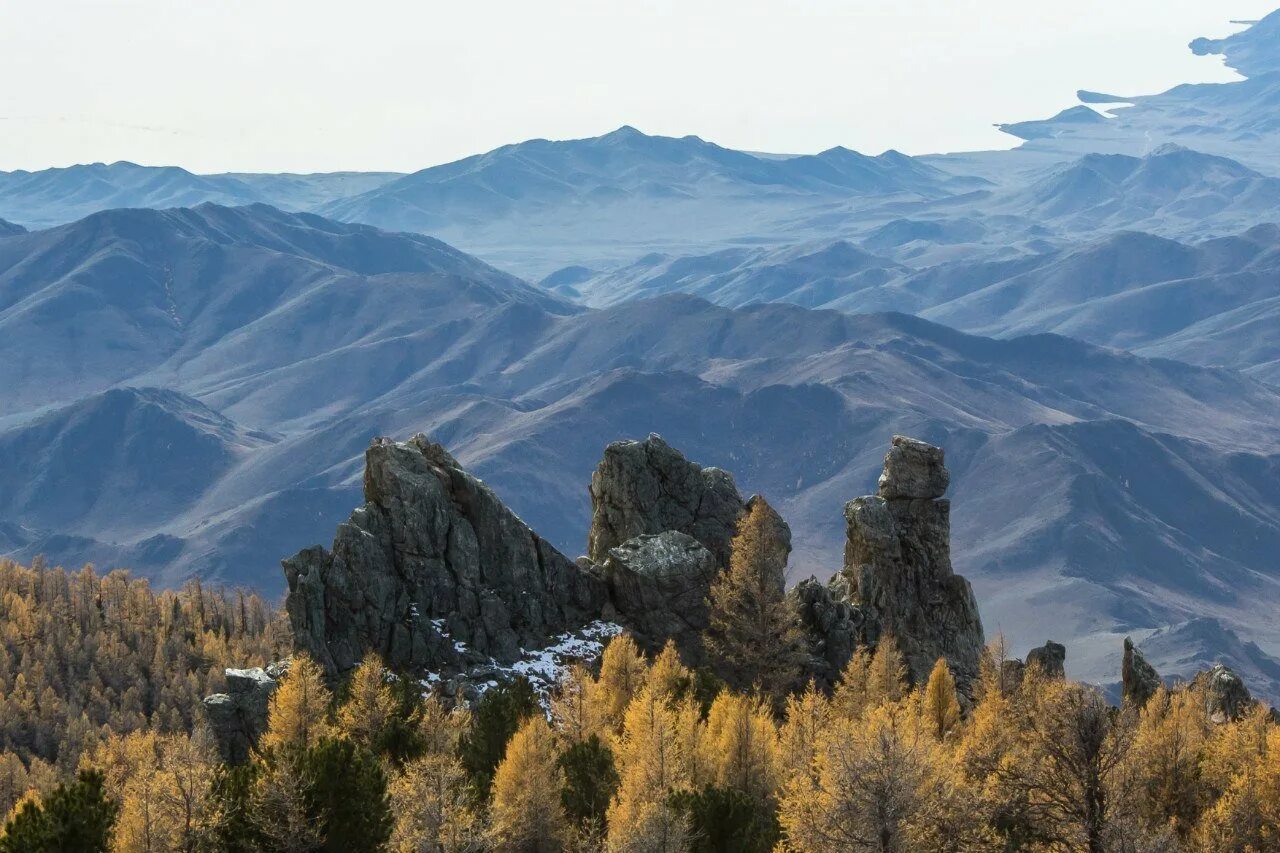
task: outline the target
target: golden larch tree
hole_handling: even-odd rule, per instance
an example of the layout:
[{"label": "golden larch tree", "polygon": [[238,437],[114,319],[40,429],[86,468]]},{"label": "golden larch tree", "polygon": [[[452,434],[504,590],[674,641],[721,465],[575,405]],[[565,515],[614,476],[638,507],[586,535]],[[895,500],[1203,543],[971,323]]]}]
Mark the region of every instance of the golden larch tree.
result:
[{"label": "golden larch tree", "polygon": [[544,717],[534,714],[513,736],[495,773],[493,785],[493,799],[490,809],[490,834],[494,849],[516,853],[552,853],[563,849],[569,828],[559,795],[564,783],[563,774],[558,764],[554,736]]},{"label": "golden larch tree", "polygon": [[806,644],[792,603],[785,594],[785,574],[789,546],[779,533],[777,515],[763,499],[756,499],[740,522],[737,534],[733,539],[729,568],[716,579],[710,590],[710,623],[704,639],[708,649],[730,682],[739,689],[758,688],[768,696],[781,697],[796,686],[807,656]]},{"label": "golden larch tree", "polygon": [[954,679],[945,658],[939,658],[932,670],[921,700],[921,709],[930,730],[936,739],[942,740],[959,726],[961,719],[961,711]]}]

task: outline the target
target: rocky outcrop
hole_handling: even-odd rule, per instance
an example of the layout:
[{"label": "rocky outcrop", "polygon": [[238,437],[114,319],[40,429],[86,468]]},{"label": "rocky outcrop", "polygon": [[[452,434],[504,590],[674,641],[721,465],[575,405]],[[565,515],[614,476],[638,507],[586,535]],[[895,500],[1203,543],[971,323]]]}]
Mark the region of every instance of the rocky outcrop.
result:
[{"label": "rocky outcrop", "polygon": [[462,669],[492,661],[515,662],[523,648],[535,648],[556,633],[576,629],[599,616],[606,603],[605,585],[598,576],[579,567],[534,533],[480,481],[467,473],[442,447],[419,435],[402,444],[379,438],[366,450],[365,501],[337,530],[332,548],[312,547],[283,562],[288,588],[286,606],[297,646],[309,652],[332,675],[350,670],[370,651],[378,652],[392,669]]},{"label": "rocky outcrop", "polygon": [[203,701],[204,712],[216,745],[224,761],[231,764],[238,764],[246,761],[262,733],[266,730],[270,697],[287,671],[287,663],[279,663],[263,668],[225,670],[227,692],[208,696]]},{"label": "rocky outcrop", "polygon": [[591,480],[592,519],[588,540],[588,558],[597,565],[606,563],[611,550],[636,537],[674,531],[693,537],[711,552],[720,568],[728,567],[731,541],[747,505],[738,492],[731,474],[718,468],[704,468],[686,458],[653,433],[644,441],[619,441],[609,445]]},{"label": "rocky outcrop", "polygon": [[1144,707],[1150,698],[1164,683],[1154,668],[1146,659],[1130,638],[1126,637],[1124,641],[1124,649],[1122,663],[1122,694],[1125,702],[1139,708]]},{"label": "rocky outcrop", "polygon": [[1244,682],[1235,671],[1223,664],[1216,664],[1212,669],[1199,673],[1193,682],[1193,686],[1201,688],[1205,696],[1206,714],[1213,723],[1221,725],[1241,719],[1254,708],[1255,702]]},{"label": "rocky outcrop", "polygon": [[692,536],[676,531],[641,535],[611,549],[603,567],[603,574],[611,602],[619,621],[627,625],[641,645],[651,652],[659,651],[668,638],[674,639],[687,663],[700,664],[704,659],[701,636],[708,626],[709,609],[707,600],[711,585],[719,571],[712,553]]},{"label": "rocky outcrop", "polygon": [[[574,564],[541,539],[441,447],[418,435],[403,444],[379,438],[366,452],[365,504],[337,529],[332,548],[311,547],[283,562],[289,589],[286,604],[297,647],[308,652],[334,677],[351,669],[372,650],[393,669],[436,673],[443,684],[510,667],[557,636],[596,624],[622,624],[651,652],[673,638],[689,664],[703,662],[702,635],[709,623],[708,593],[714,580],[730,561],[732,540],[742,516],[759,502],[768,510],[772,540],[780,544],[776,583],[781,590],[792,535],[784,520],[757,496],[744,502],[730,473],[690,462],[654,434],[645,440],[610,444],[590,483],[593,512],[587,555]],[[844,569],[824,585],[811,578],[788,594],[811,643],[813,678],[831,685],[858,645],[873,645],[890,632],[898,638],[914,681],[922,683],[939,657],[946,657],[963,693],[977,677],[984,637],[970,585],[952,571],[949,550],[949,502],[941,498],[949,481],[941,448],[895,436],[880,479],[879,494],[856,499],[845,507],[848,540]],[[1043,649],[1047,665],[1061,669],[1061,647]],[[213,713],[232,717],[218,698]]]},{"label": "rocky outcrop", "polygon": [[1029,651],[1026,657],[1026,667],[1036,666],[1042,675],[1051,678],[1061,679],[1065,677],[1065,666],[1066,650],[1065,646],[1050,640],[1040,647],[1035,648]]},{"label": "rocky outcrop", "polygon": [[876,495],[857,498],[846,505],[847,537],[844,572],[851,583],[855,603],[864,613],[869,641],[892,632],[901,646],[913,681],[922,684],[939,657],[946,658],[963,693],[976,681],[985,637],[970,583],[952,570],[950,555],[950,501],[940,498],[949,481],[942,450],[909,438],[894,436]]},{"label": "rocky outcrop", "polygon": [[809,674],[820,687],[828,688],[834,685],[857,647],[868,644],[866,617],[862,609],[853,604],[853,596],[848,577],[838,572],[825,585],[812,576],[798,584],[787,593],[809,643],[811,662]]}]

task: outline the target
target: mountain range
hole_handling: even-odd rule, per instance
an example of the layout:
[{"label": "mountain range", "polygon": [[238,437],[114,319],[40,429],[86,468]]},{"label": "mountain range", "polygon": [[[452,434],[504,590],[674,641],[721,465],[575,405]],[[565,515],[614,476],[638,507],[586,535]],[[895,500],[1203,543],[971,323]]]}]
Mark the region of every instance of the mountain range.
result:
[{"label": "mountain range", "polygon": [[569,554],[581,549],[590,507],[582,485],[609,440],[657,431],[693,458],[734,471],[744,488],[768,494],[797,531],[793,575],[827,574],[840,562],[842,501],[870,490],[887,435],[905,431],[946,446],[953,473],[958,567],[975,582],[989,622],[1025,644],[1048,628],[1076,645],[1085,671],[1102,673],[1119,647],[1116,634],[1209,617],[1267,643],[1279,643],[1266,606],[1279,579],[1269,557],[1280,544],[1280,391],[1234,372],[1141,358],[1048,334],[1001,341],[970,336],[903,314],[851,314],[778,304],[728,308],[679,293],[590,310],[537,289],[434,241],[259,207],[231,209],[208,205],[195,209],[107,211],[68,226],[0,240],[0,325],[22,342],[4,369],[12,413],[0,425],[0,520],[9,553],[131,565],[173,584],[192,574],[279,589],[278,557],[323,538],[356,500],[361,452],[372,436],[426,430],[490,483],[536,529]]},{"label": "mountain range", "polygon": [[[1081,92],[1082,105],[1052,119],[1003,126],[1026,143],[1012,151],[912,157],[833,148],[811,156],[762,155],[728,149],[696,137],[653,137],[628,127],[592,139],[523,142],[413,173],[197,175],[177,167],[101,164],[0,175],[0,555],[130,566],[168,585],[193,576],[280,590],[279,558],[325,539],[358,500],[361,453],[373,436],[427,432],[484,479],[538,532],[569,554],[582,551],[590,506],[584,487],[605,443],[656,431],[694,460],[732,470],[744,491],[765,493],[795,530],[792,581],[840,566],[843,501],[871,491],[890,435],[905,432],[945,447],[953,478],[955,563],[974,583],[988,628],[1005,632],[1018,652],[1051,638],[1067,643],[1072,674],[1107,684],[1119,669],[1120,636],[1132,633],[1161,671],[1178,676],[1221,657],[1280,696],[1280,630],[1274,622],[1280,514],[1280,160],[1276,159],[1280,12],[1228,39],[1193,43],[1196,52],[1221,54],[1248,79],[1132,99]],[[1089,105],[1131,103],[1109,116]]]}]

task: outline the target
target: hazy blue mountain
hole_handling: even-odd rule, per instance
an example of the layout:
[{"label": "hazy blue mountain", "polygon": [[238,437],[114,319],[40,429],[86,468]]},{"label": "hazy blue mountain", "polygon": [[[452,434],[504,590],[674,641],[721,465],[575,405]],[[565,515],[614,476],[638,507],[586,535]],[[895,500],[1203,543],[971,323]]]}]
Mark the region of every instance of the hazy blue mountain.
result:
[{"label": "hazy blue mountain", "polygon": [[[1274,601],[1280,528],[1280,391],[1235,373],[1137,357],[1047,334],[1004,340],[974,337],[901,314],[856,315],[770,303],[732,309],[680,294],[585,311],[427,238],[393,234],[263,208],[204,207],[195,210],[115,212],[0,242],[0,323],[14,322],[5,344],[4,419],[0,427],[0,549],[23,558],[46,552],[53,561],[129,564],[168,583],[193,574],[279,589],[278,557],[326,538],[358,499],[362,452],[372,436],[427,431],[495,487],[529,523],[570,554],[581,550],[590,512],[585,486],[606,442],[657,431],[694,458],[734,470],[743,489],[767,493],[797,531],[793,574],[827,574],[841,563],[843,502],[871,490],[890,434],[903,431],[946,445],[954,477],[956,561],[977,587],[987,621],[1027,647],[1050,635],[1073,645],[1073,672],[1105,680],[1118,637],[1208,616],[1269,649],[1280,648],[1280,630],[1259,602]],[[87,358],[87,343],[106,339],[121,345]],[[1220,245],[1223,258],[1245,250]]]},{"label": "hazy blue mountain", "polygon": [[329,355],[341,346],[357,348],[372,334],[409,333],[425,323],[442,323],[450,317],[431,303],[430,280],[462,276],[475,287],[475,299],[492,301],[507,293],[561,312],[575,309],[436,240],[327,221],[307,214],[286,214],[266,206],[232,209],[207,205],[195,209],[108,211],[59,228],[12,237],[0,242],[0,328],[9,356],[0,365],[0,385],[11,408],[70,401],[152,372],[166,385],[172,372],[194,360],[202,377],[224,381],[243,371],[270,367],[285,335],[291,357],[303,351]]},{"label": "hazy blue mountain", "polygon": [[0,173],[0,217],[18,222],[30,228],[45,227],[72,221],[105,209],[135,207],[166,208],[210,202],[225,204],[245,204],[260,200],[248,186],[234,179],[200,176],[178,167],[148,167],[126,162],[98,163],[37,171]]},{"label": "hazy blue mountain", "polygon": [[986,185],[985,181],[954,175],[893,151],[874,157],[837,147],[811,156],[769,157],[731,150],[692,136],[677,138],[650,136],[627,126],[601,137],[563,141],[531,140],[408,175],[363,194],[321,206],[320,212],[342,220],[367,222],[392,229],[430,232],[515,271],[541,278],[555,270],[550,259],[593,267],[616,264],[653,251],[681,253],[689,247],[720,247],[753,242],[778,243],[792,230],[787,223],[801,214],[814,215],[835,201],[859,207],[945,197]]},{"label": "hazy blue mountain", "polygon": [[0,219],[0,237],[12,236],[18,234],[26,233],[26,229],[22,226]]},{"label": "hazy blue mountain", "polygon": [[42,228],[72,222],[99,211],[121,208],[145,208],[160,209],[212,203],[224,205],[242,205],[260,202],[291,210],[307,210],[339,197],[365,192],[398,176],[394,173],[341,173],[305,175],[243,174],[197,175],[177,166],[153,167],[124,162],[108,164],[98,163],[34,171],[0,172],[0,218],[12,220],[30,228]]},{"label": "hazy blue mountain", "polygon": [[881,285],[909,271],[893,261],[874,255],[844,240],[823,244],[806,244],[780,249],[728,249],[708,255],[674,258],[652,253],[626,267],[585,279],[580,275],[569,276],[567,271],[541,283],[558,293],[593,306],[605,306],[632,299],[650,297],[667,293],[683,293],[701,296],[716,303],[733,306],[776,301],[809,306],[823,305],[862,289]]}]

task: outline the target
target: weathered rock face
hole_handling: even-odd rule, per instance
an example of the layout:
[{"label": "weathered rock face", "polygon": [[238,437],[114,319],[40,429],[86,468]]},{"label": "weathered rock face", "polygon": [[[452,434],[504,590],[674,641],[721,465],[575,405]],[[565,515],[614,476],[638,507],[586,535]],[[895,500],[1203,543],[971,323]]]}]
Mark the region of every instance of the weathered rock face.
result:
[{"label": "weathered rock face", "polygon": [[1124,650],[1122,662],[1122,689],[1124,701],[1138,708],[1145,706],[1147,702],[1164,683],[1156,671],[1137,648],[1130,638],[1126,637],[1124,641]]},{"label": "weathered rock face", "polygon": [[847,537],[844,572],[854,588],[854,603],[865,612],[870,641],[892,632],[902,648],[913,682],[923,683],[939,656],[946,658],[963,693],[976,679],[985,637],[970,583],[954,573],[950,559],[950,501],[938,498],[949,482],[941,449],[895,435],[879,484],[879,495],[857,498],[846,505]]},{"label": "weathered rock face", "polygon": [[354,668],[369,650],[380,654],[391,668],[464,668],[494,659],[505,664],[518,659],[522,647],[534,648],[556,633],[577,628],[599,616],[607,598],[602,579],[579,567],[535,534],[481,482],[465,472],[444,449],[420,435],[402,444],[378,438],[366,452],[365,504],[338,528],[331,550],[312,547],[283,562],[289,589],[285,603],[297,643],[333,675]]},{"label": "weathered rock face", "polygon": [[653,433],[644,441],[623,441],[610,444],[592,477],[590,488],[593,509],[587,556],[597,565],[607,562],[610,550],[637,536],[677,531],[693,537],[711,552],[720,568],[728,566],[730,543],[746,507],[730,473],[716,468],[705,468],[687,459]]},{"label": "weathered rock face", "polygon": [[1215,724],[1223,724],[1241,719],[1254,707],[1254,701],[1249,690],[1237,673],[1223,664],[1217,664],[1212,669],[1198,674],[1194,682],[1204,688],[1206,699],[1206,715]]},{"label": "weathered rock face", "polygon": [[651,652],[659,651],[668,638],[674,639],[687,664],[701,664],[704,658],[701,636],[708,626],[709,614],[707,599],[711,585],[719,571],[712,553],[692,536],[676,531],[641,535],[611,549],[603,567],[603,574],[611,602],[619,620],[631,629],[638,642]]},{"label": "weathered rock face", "polygon": [[1050,640],[1042,646],[1029,651],[1026,658],[1026,666],[1037,666],[1042,674],[1050,678],[1065,679],[1065,667],[1066,649],[1063,645]]},{"label": "weathered rock face", "polygon": [[893,436],[891,448],[885,458],[883,471],[878,482],[878,494],[887,500],[916,499],[930,500],[942,498],[948,488],[950,477],[944,463],[944,451],[921,441],[901,436]]},{"label": "weathered rock face", "polygon": [[812,659],[810,674],[821,687],[829,687],[834,685],[857,647],[869,644],[865,612],[852,603],[853,594],[847,576],[838,572],[825,585],[812,577],[797,584],[788,594],[809,642]]},{"label": "weathered rock face", "polygon": [[267,668],[237,669],[225,669],[228,692],[209,696],[203,700],[203,707],[210,729],[223,760],[231,764],[239,764],[247,760],[259,737],[266,730],[270,697],[277,687],[280,679],[287,671],[287,664],[271,664]]}]

